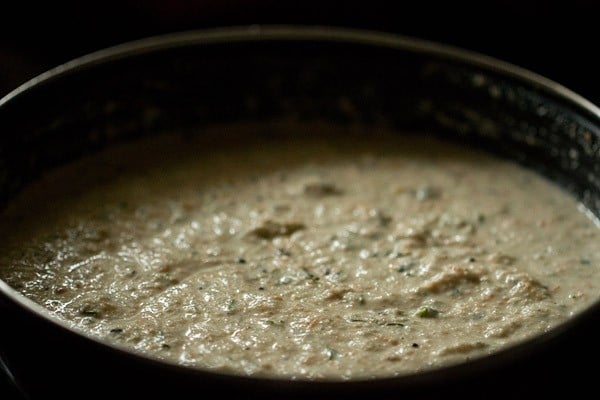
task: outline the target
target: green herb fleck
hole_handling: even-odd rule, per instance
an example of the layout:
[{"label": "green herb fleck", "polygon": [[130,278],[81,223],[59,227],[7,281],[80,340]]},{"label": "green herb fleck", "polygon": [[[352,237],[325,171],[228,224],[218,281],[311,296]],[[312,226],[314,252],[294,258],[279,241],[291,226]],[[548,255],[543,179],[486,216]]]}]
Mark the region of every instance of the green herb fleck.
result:
[{"label": "green herb fleck", "polygon": [[358,303],[361,305],[365,305],[366,303],[366,299],[364,295],[362,294],[360,294],[358,298]]},{"label": "green herb fleck", "polygon": [[304,188],[304,193],[308,196],[312,197],[316,197],[337,196],[344,193],[334,185],[329,183],[313,183],[307,184]]},{"label": "green herb fleck", "polygon": [[439,315],[439,311],[430,307],[422,307],[415,315],[421,318],[435,318]]},{"label": "green herb fleck", "polygon": [[292,255],[290,251],[284,248],[278,248],[277,251],[278,251],[278,255],[283,256],[290,257]]},{"label": "green herb fleck", "polygon": [[418,188],[415,192],[415,198],[419,201],[423,201],[435,199],[439,198],[442,192],[438,189],[430,186],[425,186]]},{"label": "green herb fleck", "polygon": [[416,265],[416,263],[412,262],[408,262],[403,264],[397,269],[397,273],[398,272],[402,273],[407,272],[414,268]]},{"label": "green herb fleck", "polygon": [[311,272],[308,268],[304,267],[302,267],[302,269],[306,275],[307,280],[318,281],[320,280],[320,278]]},{"label": "green herb fleck", "polygon": [[301,223],[286,223],[282,224],[271,221],[266,221],[263,225],[252,230],[250,234],[262,239],[272,239],[276,237],[285,236],[290,236],[295,232],[300,230],[305,229],[305,225]]},{"label": "green herb fleck", "polygon": [[328,359],[329,360],[334,360],[339,357],[339,352],[332,348],[328,347],[326,348],[326,352]]},{"label": "green herb fleck", "polygon": [[234,299],[229,299],[226,305],[226,310],[229,315],[235,311],[236,300]]},{"label": "green herb fleck", "polygon": [[580,264],[585,265],[591,265],[591,260],[587,257],[582,257],[580,260]]},{"label": "green herb fleck", "polygon": [[95,318],[99,318],[100,316],[100,312],[92,307],[93,306],[85,306],[79,311],[82,316],[86,316]]}]

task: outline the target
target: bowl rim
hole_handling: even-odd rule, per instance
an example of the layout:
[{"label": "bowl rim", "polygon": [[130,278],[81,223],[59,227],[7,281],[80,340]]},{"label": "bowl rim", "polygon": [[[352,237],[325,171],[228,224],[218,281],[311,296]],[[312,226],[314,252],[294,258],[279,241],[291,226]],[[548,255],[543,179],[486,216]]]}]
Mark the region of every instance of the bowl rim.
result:
[{"label": "bowl rim", "polygon": [[[427,40],[387,32],[329,26],[277,25],[250,25],[186,31],[148,37],[99,50],[74,59],[44,72],[19,86],[0,99],[0,108],[46,83],[90,67],[163,50],[200,45],[215,45],[228,43],[292,41],[325,42],[361,45],[393,49],[428,55],[458,62],[513,78],[536,89],[564,100],[575,108],[577,112],[587,114],[596,124],[600,125],[600,108],[582,96],[556,82],[529,70],[477,52]],[[467,361],[428,368],[424,370],[393,376],[354,378],[350,380],[338,379],[319,379],[260,376],[248,376],[241,373],[216,371],[199,367],[187,366],[136,351],[126,346],[112,343],[86,332],[59,318],[0,279],[0,296],[6,297],[24,311],[70,333],[88,340],[97,345],[107,347],[123,355],[161,367],[174,369],[183,373],[209,375],[275,383],[288,382],[297,385],[318,383],[322,385],[348,385],[369,383],[392,384],[418,384],[462,376],[475,368],[479,370],[504,365],[511,360],[517,359],[549,342],[600,309],[600,298],[578,313],[547,331],[527,338],[486,355],[479,356]]]},{"label": "bowl rim", "polygon": [[177,32],[154,36],[131,41],[109,47],[81,56],[50,69],[30,79],[0,98],[0,107],[17,96],[42,83],[87,67],[137,55],[173,48],[205,44],[209,45],[230,42],[289,41],[345,42],[351,44],[372,45],[376,47],[383,47],[436,56],[491,70],[532,84],[538,88],[568,100],[596,117],[600,119],[600,107],[581,95],[557,82],[530,70],[482,53],[438,42],[382,31],[318,25],[311,26],[303,25],[251,25],[225,27]]}]

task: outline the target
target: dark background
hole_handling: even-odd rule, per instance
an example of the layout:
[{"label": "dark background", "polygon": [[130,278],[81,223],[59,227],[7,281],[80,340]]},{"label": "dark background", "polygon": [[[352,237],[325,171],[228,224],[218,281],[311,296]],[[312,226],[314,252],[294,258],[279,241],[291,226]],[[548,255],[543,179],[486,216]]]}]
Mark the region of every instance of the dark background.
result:
[{"label": "dark background", "polygon": [[[580,0],[564,1],[492,0],[472,2],[458,0],[442,1],[319,0],[290,1],[264,0],[203,0],[91,1],[74,2],[58,1],[42,2],[26,1],[3,3],[0,13],[0,97],[24,82],[47,69],[84,54],[126,41],[169,32],[220,26],[276,23],[334,25],[388,31],[443,42],[488,54],[532,70],[567,86],[595,103],[600,105],[600,81],[595,74],[600,68],[598,23],[600,15],[600,2]],[[0,397],[8,400],[6,383],[0,378]]]},{"label": "dark background", "polygon": [[293,1],[277,0],[163,0],[53,1],[37,2],[24,0],[17,2],[4,2],[0,14],[0,96],[26,80],[49,68],[86,53],[129,40],[168,32],[227,25],[269,23],[316,24],[356,27],[389,31],[444,42],[482,52],[528,68],[557,81],[587,97],[596,104],[600,103],[600,83],[595,74],[599,69],[598,51],[600,3],[594,0],[548,1],[514,0],[490,0],[474,2],[461,0],[446,1],[314,0]]}]

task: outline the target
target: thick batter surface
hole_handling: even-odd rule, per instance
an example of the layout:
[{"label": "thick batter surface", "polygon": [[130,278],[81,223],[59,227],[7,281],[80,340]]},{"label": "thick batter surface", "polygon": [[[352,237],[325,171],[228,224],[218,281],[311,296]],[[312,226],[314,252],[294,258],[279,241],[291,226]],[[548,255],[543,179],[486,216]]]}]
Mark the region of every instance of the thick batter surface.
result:
[{"label": "thick batter surface", "polygon": [[127,145],[47,175],[7,207],[1,219],[0,278],[75,326],[110,341],[180,364],[242,374],[296,378],[351,379],[405,374],[484,355],[547,330],[594,302],[600,293],[599,245],[600,231],[571,197],[535,174],[506,161],[419,135],[398,138],[372,128],[343,129],[320,124],[291,126],[275,124],[269,127],[238,126],[218,127],[205,133],[202,139],[176,136]]}]

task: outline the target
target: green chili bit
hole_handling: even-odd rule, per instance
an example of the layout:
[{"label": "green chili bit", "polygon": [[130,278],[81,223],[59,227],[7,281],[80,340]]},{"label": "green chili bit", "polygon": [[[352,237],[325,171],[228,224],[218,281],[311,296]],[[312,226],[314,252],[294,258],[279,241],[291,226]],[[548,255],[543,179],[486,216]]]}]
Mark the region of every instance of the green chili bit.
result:
[{"label": "green chili bit", "polygon": [[439,315],[439,311],[430,307],[424,307],[417,311],[415,315],[421,318],[435,318]]}]

